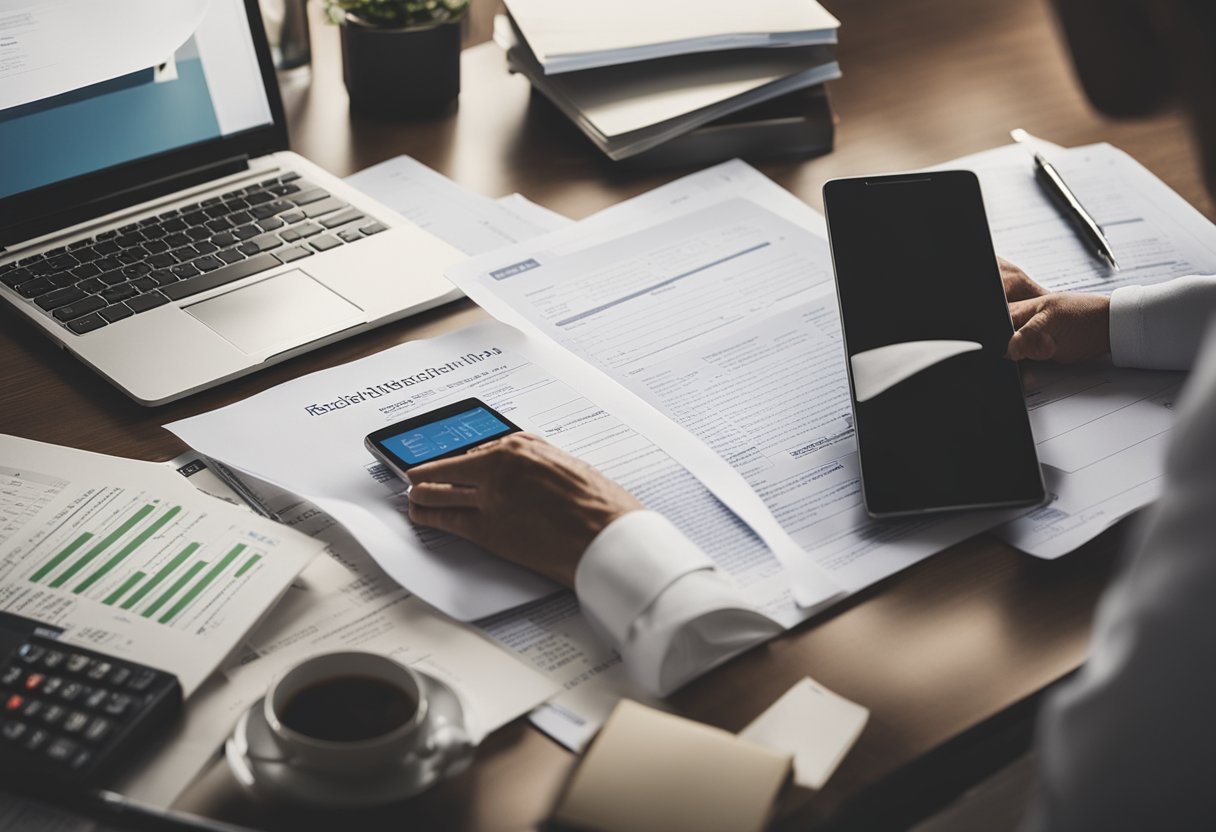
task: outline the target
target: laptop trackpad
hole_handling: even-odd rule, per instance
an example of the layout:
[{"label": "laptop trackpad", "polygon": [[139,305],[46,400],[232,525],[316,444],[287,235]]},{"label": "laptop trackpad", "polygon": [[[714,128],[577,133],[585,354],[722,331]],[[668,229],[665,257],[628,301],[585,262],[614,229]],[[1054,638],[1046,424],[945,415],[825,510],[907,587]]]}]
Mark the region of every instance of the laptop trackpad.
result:
[{"label": "laptop trackpad", "polygon": [[298,268],[184,308],[187,312],[247,354],[258,356],[268,356],[365,322],[366,317],[362,310]]}]

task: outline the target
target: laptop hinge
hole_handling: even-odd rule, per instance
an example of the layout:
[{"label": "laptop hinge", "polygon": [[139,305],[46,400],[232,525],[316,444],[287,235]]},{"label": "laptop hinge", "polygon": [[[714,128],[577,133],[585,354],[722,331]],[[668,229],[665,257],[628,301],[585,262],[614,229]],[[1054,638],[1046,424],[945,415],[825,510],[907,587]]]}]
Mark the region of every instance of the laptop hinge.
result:
[{"label": "laptop hinge", "polygon": [[238,156],[201,166],[166,177],[149,181],[82,204],[78,204],[50,214],[41,216],[3,229],[0,250],[4,251],[7,246],[112,213],[134,205],[232,174],[248,170],[249,158],[246,153]]}]

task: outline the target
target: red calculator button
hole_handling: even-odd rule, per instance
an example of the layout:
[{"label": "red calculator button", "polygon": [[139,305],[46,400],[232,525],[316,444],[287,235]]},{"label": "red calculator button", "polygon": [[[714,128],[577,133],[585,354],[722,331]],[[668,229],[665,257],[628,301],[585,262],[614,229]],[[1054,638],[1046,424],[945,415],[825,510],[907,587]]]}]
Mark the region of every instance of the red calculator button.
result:
[{"label": "red calculator button", "polygon": [[5,703],[5,709],[9,711],[14,711],[20,709],[24,703],[24,698],[16,693],[8,697]]},{"label": "red calculator button", "polygon": [[25,681],[25,688],[28,690],[35,690],[45,679],[44,675],[36,673],[33,673],[28,676]]}]

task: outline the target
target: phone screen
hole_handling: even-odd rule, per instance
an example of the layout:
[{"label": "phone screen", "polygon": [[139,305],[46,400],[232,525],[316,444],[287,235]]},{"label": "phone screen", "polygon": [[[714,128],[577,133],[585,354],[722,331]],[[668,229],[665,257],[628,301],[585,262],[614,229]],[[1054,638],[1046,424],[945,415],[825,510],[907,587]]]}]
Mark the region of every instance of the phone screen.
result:
[{"label": "phone screen", "polygon": [[981,506],[1033,504],[1043,499],[1043,486],[1017,365],[1004,357],[1012,329],[977,179],[969,171],[836,180],[825,184],[824,196],[849,368],[866,510],[877,516]]},{"label": "phone screen", "polygon": [[520,430],[513,423],[477,399],[467,399],[403,421],[368,435],[368,442],[381,454],[390,458],[396,468],[403,470],[432,460],[458,455],[481,443]]}]

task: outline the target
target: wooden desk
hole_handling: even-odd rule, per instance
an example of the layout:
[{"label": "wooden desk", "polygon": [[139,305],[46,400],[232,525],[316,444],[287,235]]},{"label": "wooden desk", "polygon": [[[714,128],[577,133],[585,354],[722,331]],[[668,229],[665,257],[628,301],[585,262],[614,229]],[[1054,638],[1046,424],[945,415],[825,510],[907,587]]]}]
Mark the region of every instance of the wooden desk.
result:
[{"label": "wooden desk", "polygon": [[[920,796],[928,803],[959,766],[978,774],[988,746],[1019,733],[1024,709],[1011,709],[1080,665],[1086,649],[1090,615],[1123,535],[1115,530],[1058,563],[1037,562],[984,535],[911,568],[788,635],[721,668],[676,696],[673,703],[689,715],[733,730],[740,728],[805,673],[872,709],[873,720],[825,791],[793,801],[791,825],[801,828],[863,806],[896,809]],[[1108,140],[1133,154],[1210,217],[1214,206],[1204,193],[1182,120],[1173,115],[1125,125],[1106,122],[1091,113],[1074,81],[1042,0],[851,0],[840,3],[843,79],[831,86],[840,121],[836,152],[816,160],[761,163],[762,171],[816,207],[822,182],[834,176],[913,168],[1004,143],[1017,125],[1066,145]],[[405,152],[471,188],[493,196],[517,191],[568,216],[580,217],[686,172],[640,175],[615,169],[543,102],[531,100],[525,80],[507,76],[501,56],[491,48],[467,52],[459,112],[424,124],[385,124],[349,117],[333,29],[314,20],[314,69],[283,81],[295,149],[341,175]],[[310,371],[352,360],[408,340],[436,335],[485,317],[475,306],[460,302],[327,348],[178,403],[154,410],[138,407],[6,311],[0,353],[4,374],[0,432],[127,456],[166,460],[182,446],[159,425],[226,404]],[[543,820],[574,758],[521,720],[488,738],[470,772],[407,805],[354,820],[365,827],[490,830],[531,828]],[[271,812],[244,799],[218,765],[180,801],[185,808],[274,829],[331,828],[339,821],[317,813]],[[486,38],[494,0],[478,0],[472,14],[471,41]],[[933,778],[919,778],[915,762],[932,759]]]}]

